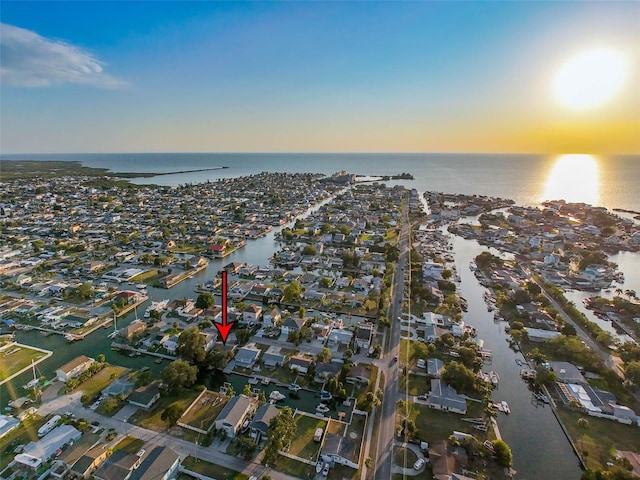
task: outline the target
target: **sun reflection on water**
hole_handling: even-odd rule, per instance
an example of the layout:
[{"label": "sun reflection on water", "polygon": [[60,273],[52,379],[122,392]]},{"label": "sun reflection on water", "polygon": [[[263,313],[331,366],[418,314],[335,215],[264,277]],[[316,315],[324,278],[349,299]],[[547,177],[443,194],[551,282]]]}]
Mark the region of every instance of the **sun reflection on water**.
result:
[{"label": "sun reflection on water", "polygon": [[595,157],[585,154],[571,154],[558,157],[549,174],[541,201],[563,199],[569,202],[582,202],[598,206],[600,198],[600,183],[598,162]]}]

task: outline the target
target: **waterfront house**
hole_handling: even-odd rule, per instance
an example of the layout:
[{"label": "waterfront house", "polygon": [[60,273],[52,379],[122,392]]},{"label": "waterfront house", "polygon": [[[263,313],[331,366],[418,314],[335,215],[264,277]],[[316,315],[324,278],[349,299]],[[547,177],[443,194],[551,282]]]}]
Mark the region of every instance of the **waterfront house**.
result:
[{"label": "waterfront house", "polygon": [[260,355],[261,351],[254,346],[249,345],[244,347],[239,348],[236,354],[234,359],[237,366],[245,368],[252,368],[255,363],[258,359]]},{"label": "waterfront house", "polygon": [[458,394],[456,390],[441,379],[431,379],[431,390],[428,395],[427,400],[429,407],[441,410],[465,415],[467,410],[466,400]]},{"label": "waterfront house", "polygon": [[119,335],[129,341],[133,340],[138,334],[140,334],[146,330],[146,324],[140,320],[135,320],[119,331]]},{"label": "waterfront house", "polygon": [[267,351],[263,353],[261,359],[265,367],[269,369],[274,369],[283,365],[286,360],[286,356],[280,353],[280,348],[271,346]]},{"label": "waterfront house", "polygon": [[82,355],[70,361],[65,364],[56,370],[56,375],[59,381],[66,383],[70,379],[78,376],[89,368],[95,361],[95,360],[86,356]]},{"label": "waterfront house", "polygon": [[236,395],[228,401],[216,418],[214,425],[217,430],[224,430],[229,438],[234,438],[240,429],[245,419],[249,418],[256,410],[256,404],[250,397],[243,395]]},{"label": "waterfront house", "polygon": [[271,420],[279,414],[279,410],[275,406],[268,403],[265,403],[259,407],[250,424],[250,434],[255,443],[259,443],[261,439],[266,439],[269,425]]},{"label": "waterfront house", "polygon": [[212,256],[218,258],[224,257],[226,253],[227,247],[223,244],[212,244],[207,247],[207,253]]},{"label": "waterfront house", "polygon": [[308,373],[309,369],[313,364],[314,362],[312,358],[307,357],[299,355],[297,355],[290,358],[289,363],[289,368],[292,370],[296,370],[299,374],[304,374]]}]

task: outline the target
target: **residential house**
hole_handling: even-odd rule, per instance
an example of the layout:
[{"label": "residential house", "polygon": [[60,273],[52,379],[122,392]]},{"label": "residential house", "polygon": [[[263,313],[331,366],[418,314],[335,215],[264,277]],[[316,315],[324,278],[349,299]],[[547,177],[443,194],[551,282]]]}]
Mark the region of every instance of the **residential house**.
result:
[{"label": "residential house", "polygon": [[244,347],[239,348],[234,358],[236,365],[245,368],[252,368],[255,363],[258,359],[260,355],[261,351],[252,345],[249,345]]},{"label": "residential house", "polygon": [[224,257],[226,253],[226,246],[222,244],[212,244],[207,247],[207,253],[214,257],[219,258]]},{"label": "residential house", "polygon": [[368,350],[372,345],[374,335],[375,327],[373,323],[369,322],[364,322],[357,325],[355,334],[356,340],[356,347]]},{"label": "residential house", "polygon": [[346,345],[350,344],[353,336],[353,332],[337,328],[334,328],[330,333],[328,339],[328,344],[331,346]]},{"label": "residential house", "polygon": [[73,476],[77,478],[79,477],[85,479],[91,478],[92,474],[106,459],[110,453],[105,444],[98,444],[84,453],[84,455],[77,460],[71,467],[70,471]]},{"label": "residential house", "polygon": [[134,470],[138,468],[142,462],[143,456],[134,455],[124,450],[117,450],[108,458],[107,458],[93,474],[93,478],[96,480],[129,480]]},{"label": "residential house", "polygon": [[283,334],[287,335],[292,332],[299,332],[305,324],[307,320],[302,318],[290,316],[285,319],[282,323],[281,328]]},{"label": "residential house", "polygon": [[242,314],[242,322],[251,326],[255,325],[259,321],[262,311],[262,307],[258,306],[259,305],[249,304],[244,310]]},{"label": "residential house", "polygon": [[137,388],[127,399],[129,403],[148,411],[156,402],[160,397],[160,391],[161,381],[157,380],[152,382],[148,385]]},{"label": "residential house", "polygon": [[307,357],[299,355],[294,355],[296,356],[291,357],[289,361],[289,368],[292,370],[296,370],[299,374],[304,374],[308,373],[309,369],[313,364],[314,362],[312,358]]},{"label": "residential house", "polygon": [[37,471],[42,465],[53,457],[57,451],[79,439],[82,434],[74,427],[70,425],[62,425],[57,427],[36,442],[31,442],[26,445],[22,452],[18,454],[14,457],[14,461],[18,463]]},{"label": "residential house", "polygon": [[245,419],[249,418],[256,410],[256,404],[250,397],[243,395],[237,395],[230,399],[216,418],[214,425],[217,430],[224,430],[229,438],[234,438],[240,429]]},{"label": "residential house", "polygon": [[128,341],[133,340],[137,335],[145,331],[147,327],[146,328],[146,323],[140,320],[135,320],[125,327],[119,330],[118,336],[124,338]]},{"label": "residential house", "polygon": [[267,438],[267,431],[271,420],[278,415],[279,411],[275,406],[267,403],[259,407],[250,424],[250,434],[256,443],[259,443],[261,439]]},{"label": "residential house", "polygon": [[279,353],[279,348],[270,347],[267,351],[263,353],[261,359],[265,367],[269,369],[274,369],[283,365],[286,359],[286,355]]},{"label": "residential house", "polygon": [[327,381],[338,374],[342,368],[343,363],[339,362],[332,362],[326,363],[317,363],[315,367],[314,382],[319,383],[323,383]]},{"label": "residential house", "polygon": [[88,369],[95,361],[95,360],[86,356],[82,355],[78,357],[65,364],[56,370],[56,375],[59,381],[66,383],[68,380],[77,376],[78,376]]},{"label": "residential house", "polygon": [[441,379],[431,379],[431,390],[428,395],[427,400],[427,404],[432,408],[462,414],[466,414],[467,409],[466,400],[458,394],[456,390]]},{"label": "residential house", "polygon": [[20,420],[12,416],[7,416],[0,413],[0,438],[6,435],[20,425]]},{"label": "residential house", "polygon": [[278,325],[281,319],[281,315],[280,311],[276,306],[268,312],[263,313],[263,327],[274,327]]},{"label": "residential house", "polygon": [[[168,480],[176,477],[180,463],[180,456],[171,448],[164,446],[154,446],[147,454],[142,462],[136,470],[131,474],[130,480]],[[145,446],[148,451],[149,446]]]}]

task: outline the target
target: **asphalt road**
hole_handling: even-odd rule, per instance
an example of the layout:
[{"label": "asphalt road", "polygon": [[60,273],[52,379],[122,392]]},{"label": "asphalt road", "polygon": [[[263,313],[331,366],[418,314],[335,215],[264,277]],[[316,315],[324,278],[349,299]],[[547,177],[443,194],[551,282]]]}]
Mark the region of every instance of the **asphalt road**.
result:
[{"label": "asphalt road", "polygon": [[398,388],[399,362],[393,359],[400,356],[400,337],[401,325],[397,319],[402,313],[402,301],[404,294],[404,273],[408,266],[410,247],[409,239],[410,227],[408,220],[408,208],[406,204],[402,216],[402,226],[398,244],[399,252],[399,259],[396,264],[395,268],[389,317],[391,324],[388,349],[380,364],[380,370],[384,373],[385,379],[384,395],[380,413],[380,418],[378,426],[378,440],[376,469],[374,479],[379,480],[389,480],[392,474],[395,428],[395,413]]}]

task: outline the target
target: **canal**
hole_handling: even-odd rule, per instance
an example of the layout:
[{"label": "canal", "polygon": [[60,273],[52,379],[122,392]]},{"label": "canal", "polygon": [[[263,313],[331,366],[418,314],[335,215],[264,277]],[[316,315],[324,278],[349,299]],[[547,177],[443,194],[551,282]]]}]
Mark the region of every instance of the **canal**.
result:
[{"label": "canal", "polygon": [[[135,369],[147,366],[154,375],[159,375],[168,364],[168,360],[156,365],[154,357],[140,356],[129,357],[129,353],[121,353],[110,349],[111,341],[107,336],[112,330],[111,326],[109,329],[100,328],[82,340],[71,343],[67,342],[61,335],[42,336],[38,331],[16,331],[15,337],[17,342],[53,351],[53,355],[37,365],[37,375],[50,379],[55,376],[55,369],[80,355],[96,356],[103,353],[109,363]],[[230,262],[249,263],[258,266],[266,266],[274,251],[278,249],[278,242],[275,235],[284,228],[293,225],[294,220],[288,224],[275,228],[263,237],[253,240],[249,240],[247,246],[234,252],[223,259],[213,259],[207,268],[170,289],[148,287],[149,300],[139,308],[137,314],[141,318],[147,305],[152,301],[181,298],[195,298],[198,294],[194,291],[197,285],[214,278],[222,267]],[[32,372],[27,372],[0,386],[0,408],[4,409],[11,400],[25,395],[22,386],[32,379]],[[136,317],[135,311],[117,319],[117,328],[121,328],[132,322]],[[328,198],[296,218],[304,218],[332,199]],[[306,399],[306,394],[300,391],[305,408],[311,401]],[[235,391],[241,392],[244,385]]]},{"label": "canal", "polygon": [[[484,340],[484,348],[491,350],[493,354],[492,364],[485,367],[485,371],[494,370],[500,375],[500,384],[493,394],[494,401],[508,401],[511,411],[510,416],[499,413],[498,422],[502,437],[511,447],[514,459],[513,468],[518,471],[517,478],[521,480],[546,479],[579,479],[582,473],[576,456],[549,406],[537,406],[526,384],[520,377],[520,368],[515,359],[522,359],[522,355],[513,351],[509,346],[509,336],[504,329],[505,323],[494,323],[493,314],[488,312],[483,297],[485,289],[478,281],[469,267],[469,263],[479,254],[487,249],[473,240],[466,240],[456,235],[452,235],[451,242],[453,246],[456,268],[461,278],[460,286],[462,295],[468,301],[468,311],[464,317],[465,322],[475,327],[478,332],[478,337]],[[495,255],[499,252],[492,250]]]}]

